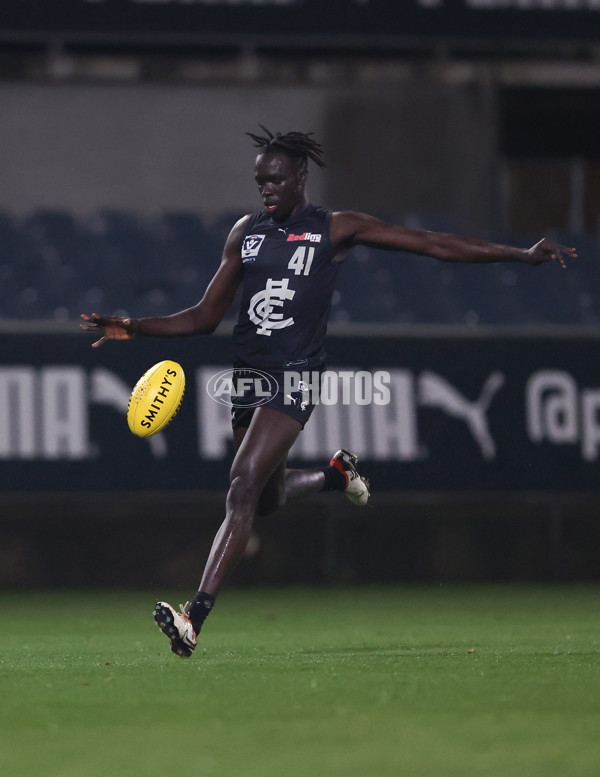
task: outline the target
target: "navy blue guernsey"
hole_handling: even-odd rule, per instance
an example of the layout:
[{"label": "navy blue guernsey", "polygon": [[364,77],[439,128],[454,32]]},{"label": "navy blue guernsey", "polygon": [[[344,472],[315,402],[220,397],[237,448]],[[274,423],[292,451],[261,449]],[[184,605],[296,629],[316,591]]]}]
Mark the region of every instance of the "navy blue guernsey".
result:
[{"label": "navy blue guernsey", "polygon": [[330,237],[331,211],[311,205],[283,222],[276,222],[263,211],[253,215],[242,238],[241,251],[243,266],[242,296],[239,317],[233,335],[236,363],[258,368],[284,368],[314,369],[323,365],[326,357],[323,346],[334,288],[341,263],[332,261],[333,253]]}]

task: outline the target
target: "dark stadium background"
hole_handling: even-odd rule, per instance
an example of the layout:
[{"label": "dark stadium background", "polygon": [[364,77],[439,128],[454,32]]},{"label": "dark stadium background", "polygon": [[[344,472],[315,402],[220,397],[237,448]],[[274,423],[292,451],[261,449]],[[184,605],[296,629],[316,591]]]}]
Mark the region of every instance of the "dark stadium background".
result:
[{"label": "dark stadium background", "polygon": [[[408,225],[528,246],[545,234],[578,247],[580,257],[568,267],[456,267],[421,258],[356,250],[345,266],[331,316],[330,366],[396,370],[407,387],[408,416],[418,428],[407,451],[400,429],[383,454],[373,441],[361,459],[373,483],[373,506],[361,514],[336,496],[324,495],[257,524],[253,553],[234,574],[236,584],[476,580],[597,580],[600,379],[598,375],[600,215],[598,11],[549,4],[352,1],[144,3],[125,0],[3,0],[0,20],[0,585],[12,587],[193,585],[221,516],[230,450],[211,457],[201,443],[202,407],[194,377],[202,364],[227,365],[232,309],[220,337],[184,343],[145,341],[93,350],[77,328],[79,312],[162,314],[195,303],[216,266],[224,238],[235,219],[259,206],[252,177],[253,148],[244,133],[263,123],[273,130],[313,130],[326,148],[327,169],[310,171],[311,198],[335,209],[354,208]],[[102,399],[102,386],[131,386],[147,366],[163,358],[180,358],[191,381],[183,409],[156,450],[130,436],[117,404]],[[427,386],[448,385],[473,404],[494,371],[504,378],[485,415],[496,451],[488,457],[462,420],[426,399]],[[316,461],[335,451],[316,439]]]}]

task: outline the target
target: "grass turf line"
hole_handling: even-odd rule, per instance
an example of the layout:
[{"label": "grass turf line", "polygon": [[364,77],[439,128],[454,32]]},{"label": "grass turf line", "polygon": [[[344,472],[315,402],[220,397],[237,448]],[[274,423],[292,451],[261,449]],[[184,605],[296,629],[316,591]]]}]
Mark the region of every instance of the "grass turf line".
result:
[{"label": "grass turf line", "polygon": [[0,599],[3,616],[0,673],[0,773],[9,777],[119,777],[134,773],[150,777],[174,773],[181,777],[399,777],[464,776],[595,777],[600,773],[600,651],[600,589],[593,587],[399,587],[377,588],[225,591],[207,622],[194,657],[186,661],[171,655],[152,619],[152,594],[65,592],[49,594],[3,594]]}]

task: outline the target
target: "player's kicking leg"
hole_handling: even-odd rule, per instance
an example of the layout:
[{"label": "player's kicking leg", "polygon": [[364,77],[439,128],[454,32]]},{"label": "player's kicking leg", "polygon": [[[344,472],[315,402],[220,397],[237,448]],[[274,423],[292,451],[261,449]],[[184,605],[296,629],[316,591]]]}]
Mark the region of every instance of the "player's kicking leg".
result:
[{"label": "player's kicking leg", "polygon": [[277,411],[260,407],[245,434],[239,436],[239,446],[231,470],[231,482],[226,501],[226,516],[214,540],[202,577],[199,590],[190,603],[179,614],[166,602],[157,603],[154,613],[155,620],[162,632],[170,639],[172,652],[183,657],[189,657],[195,648],[198,634],[206,617],[210,611],[225,578],[243,555],[247,545],[260,496],[271,477],[279,468],[301,429],[301,424],[294,419]]}]

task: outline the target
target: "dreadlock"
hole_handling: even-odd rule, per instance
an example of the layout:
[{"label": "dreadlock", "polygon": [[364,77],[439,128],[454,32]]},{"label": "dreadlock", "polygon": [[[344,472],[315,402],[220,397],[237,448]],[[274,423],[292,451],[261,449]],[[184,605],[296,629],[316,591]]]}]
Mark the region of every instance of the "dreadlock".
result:
[{"label": "dreadlock", "polygon": [[298,160],[301,167],[306,167],[309,158],[320,167],[326,167],[322,157],[322,146],[311,137],[315,133],[302,133],[293,131],[284,134],[278,133],[274,134],[259,123],[260,128],[267,134],[263,136],[254,134],[249,132],[245,133],[254,140],[256,147],[261,148],[265,152],[282,152]]}]

